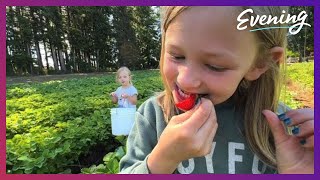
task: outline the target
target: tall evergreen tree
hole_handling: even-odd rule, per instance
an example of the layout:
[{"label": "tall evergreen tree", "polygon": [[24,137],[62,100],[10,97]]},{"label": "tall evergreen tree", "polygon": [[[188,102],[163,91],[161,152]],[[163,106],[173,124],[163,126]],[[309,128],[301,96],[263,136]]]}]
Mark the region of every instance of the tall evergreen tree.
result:
[{"label": "tall evergreen tree", "polygon": [[[77,7],[63,6],[59,7],[51,6],[42,7],[26,6],[22,7],[16,6],[9,6],[6,8],[7,14],[6,25],[7,40],[7,61],[6,66],[8,75],[18,75],[43,73],[44,63],[48,73],[54,72],[48,67],[53,65],[53,70],[57,73],[75,72],[112,71],[121,66],[127,66],[132,70],[137,69],[154,68],[158,66],[158,62],[160,47],[159,15],[155,9],[150,7]],[[44,51],[44,59],[40,56]]]},{"label": "tall evergreen tree", "polygon": [[109,7],[94,7],[96,8],[92,8],[93,24],[93,41],[94,55],[96,58],[96,70],[98,71],[105,70],[109,68],[114,68],[112,61],[113,55],[112,47],[113,45],[112,32],[112,28],[109,19],[111,15],[111,8]]},{"label": "tall evergreen tree", "polygon": [[160,45],[159,16],[157,13],[157,9],[153,9],[152,7],[148,6],[137,6],[133,8],[133,14],[134,20],[133,27],[136,33],[137,43],[140,52],[141,60],[138,65],[140,69],[151,68],[157,68],[158,66],[160,55]]},{"label": "tall evergreen tree", "polygon": [[36,56],[38,68],[38,72],[41,74],[44,74],[43,69],[42,56],[41,58],[40,46],[39,41],[42,39],[40,35],[41,35],[41,29],[44,28],[39,25],[41,24],[40,22],[41,20],[39,14],[41,13],[39,7],[35,6],[29,6],[30,10],[29,13],[30,13],[32,28],[34,45],[35,45]]},{"label": "tall evergreen tree", "polygon": [[9,55],[9,63],[7,63],[15,73],[19,75],[28,74],[33,74],[33,69],[34,69],[33,65],[32,52],[31,47],[32,49],[32,44],[31,40],[33,39],[32,34],[31,22],[29,16],[29,9],[26,7],[22,7],[19,6],[15,7],[9,7],[7,10],[7,14],[9,15],[7,28],[8,39],[7,52]]},{"label": "tall evergreen tree", "polygon": [[122,7],[113,7],[113,17],[114,35],[116,42],[116,47],[118,51],[117,54],[117,63],[118,67],[123,66],[127,66],[132,69],[137,69],[138,66],[137,66],[140,59],[140,55],[139,50],[137,46],[136,38],[134,30],[132,26],[132,12],[130,8],[121,6]]},{"label": "tall evergreen tree", "polygon": [[6,9],[6,74],[8,75],[12,75],[16,74],[15,62],[14,61],[13,56],[15,47],[14,43],[15,41],[14,37],[15,33],[15,23],[14,19],[15,19],[14,11],[12,6],[7,6]]},{"label": "tall evergreen tree", "polygon": [[47,32],[48,34],[48,39],[51,51],[51,53],[54,65],[54,69],[58,72],[61,68],[62,73],[66,72],[65,61],[65,60],[62,55],[64,39],[64,35],[62,17],[60,7],[50,6],[44,8],[45,15],[46,19],[46,26],[48,30]]}]

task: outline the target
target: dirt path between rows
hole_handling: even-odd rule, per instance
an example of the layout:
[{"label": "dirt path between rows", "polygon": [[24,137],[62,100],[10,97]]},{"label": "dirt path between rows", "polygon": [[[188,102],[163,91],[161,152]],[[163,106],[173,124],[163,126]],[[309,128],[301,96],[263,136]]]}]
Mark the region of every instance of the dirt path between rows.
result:
[{"label": "dirt path between rows", "polygon": [[49,75],[33,76],[15,77],[7,77],[6,80],[6,84],[25,83],[41,82],[45,82],[55,80],[64,80],[76,78],[96,77],[98,77],[113,74],[111,73],[106,72],[104,73],[84,73],[72,74],[54,75]]},{"label": "dirt path between rows", "polygon": [[300,101],[303,105],[304,106],[300,108],[314,108],[314,89],[306,88],[300,86],[296,84],[292,83],[292,81],[288,80],[286,84],[287,84],[287,90],[290,91],[295,92],[296,94],[294,97],[294,98],[296,101]]}]

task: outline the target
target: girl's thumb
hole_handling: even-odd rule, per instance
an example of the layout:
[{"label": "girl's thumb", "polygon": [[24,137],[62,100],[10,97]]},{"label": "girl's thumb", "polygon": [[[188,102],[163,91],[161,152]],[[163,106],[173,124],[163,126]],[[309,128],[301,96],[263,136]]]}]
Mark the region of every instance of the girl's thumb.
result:
[{"label": "girl's thumb", "polygon": [[267,121],[274,137],[275,143],[276,145],[282,142],[287,140],[289,136],[290,135],[287,135],[285,130],[281,121],[275,113],[269,110],[263,110],[262,112],[266,118]]}]

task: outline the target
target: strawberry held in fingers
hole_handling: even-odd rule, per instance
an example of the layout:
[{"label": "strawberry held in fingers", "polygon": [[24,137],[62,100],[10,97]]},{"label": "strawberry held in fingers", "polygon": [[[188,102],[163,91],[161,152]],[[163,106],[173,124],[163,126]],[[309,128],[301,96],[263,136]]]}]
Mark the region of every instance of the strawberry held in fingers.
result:
[{"label": "strawberry held in fingers", "polygon": [[196,102],[197,96],[196,94],[192,94],[190,95],[189,96],[189,97],[175,104],[177,108],[181,109],[179,110],[187,111],[191,109],[195,106]]},{"label": "strawberry held in fingers", "polygon": [[208,95],[206,94],[201,94],[193,92],[189,92],[185,90],[184,90],[177,85],[173,92],[174,99],[175,103],[175,106],[180,110],[185,112],[190,110],[200,102],[201,97],[204,97]]}]

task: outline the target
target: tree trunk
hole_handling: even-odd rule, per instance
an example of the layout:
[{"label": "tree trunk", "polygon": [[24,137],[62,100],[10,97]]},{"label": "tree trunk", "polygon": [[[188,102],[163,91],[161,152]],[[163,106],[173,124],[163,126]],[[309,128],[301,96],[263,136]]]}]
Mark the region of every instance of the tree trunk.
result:
[{"label": "tree trunk", "polygon": [[55,49],[51,43],[50,45],[51,53],[54,65],[55,72],[59,72],[59,68],[57,59]]},{"label": "tree trunk", "polygon": [[92,66],[93,66],[92,62],[91,61],[90,54],[91,53],[87,52],[87,56],[89,67],[88,71],[89,70],[90,71]]},{"label": "tree trunk", "polygon": [[42,74],[43,74],[43,66],[42,59],[40,51],[39,42],[37,41],[35,41],[36,52],[37,56],[37,61],[39,68],[39,73]]},{"label": "tree trunk", "polygon": [[50,69],[49,65],[47,51],[46,42],[43,40],[45,54],[45,58],[47,67],[47,75],[49,72],[49,67]]},{"label": "tree trunk", "polygon": [[73,64],[72,72],[78,71],[78,70],[76,66],[76,51],[73,47],[71,50],[73,52],[73,56],[71,56],[71,57]]},{"label": "tree trunk", "polygon": [[60,63],[62,72],[65,73],[66,73],[65,59],[64,61],[62,50],[59,49],[58,51]]},{"label": "tree trunk", "polygon": [[81,59],[81,51],[78,49],[76,49],[76,51],[75,56],[76,54],[75,58],[76,57],[75,61],[75,65],[77,72],[80,72],[79,62]]},{"label": "tree trunk", "polygon": [[33,64],[32,57],[31,48],[29,44],[27,42],[26,46],[27,50],[27,53],[31,60],[31,62],[29,62],[29,66],[30,68],[29,67],[30,72],[29,72],[32,76],[33,74]]},{"label": "tree trunk", "polygon": [[65,56],[66,68],[67,72],[71,72],[71,69],[69,61],[69,56],[67,50],[64,51]]},{"label": "tree trunk", "polygon": [[[306,31],[307,33],[307,29],[305,26],[304,31],[304,54],[303,59],[306,60],[306,44],[307,35]],[[304,7],[304,9],[306,12],[307,15],[308,13],[308,11],[306,7]]]},{"label": "tree trunk", "polygon": [[99,65],[100,57],[100,51],[98,48],[96,58],[96,69],[99,73],[100,69]]},{"label": "tree trunk", "polygon": [[14,65],[12,62],[12,58],[11,57],[9,62],[8,59],[10,56],[9,51],[9,47],[7,44],[6,51],[6,69],[7,75],[13,75],[15,74]]},{"label": "tree trunk", "polygon": [[[74,63],[75,55],[73,46],[70,42],[71,41],[70,36],[71,19],[70,10],[68,6],[65,7],[66,15],[66,30],[67,28],[66,39],[67,39],[69,43],[65,43],[68,44],[69,44],[70,53],[68,56],[68,52],[66,48],[65,50],[65,54],[66,58],[67,69],[69,72],[73,72],[73,69],[75,69],[75,66],[72,67],[71,62],[68,62],[73,60],[73,64]],[[73,56],[70,55],[73,53]]]}]

